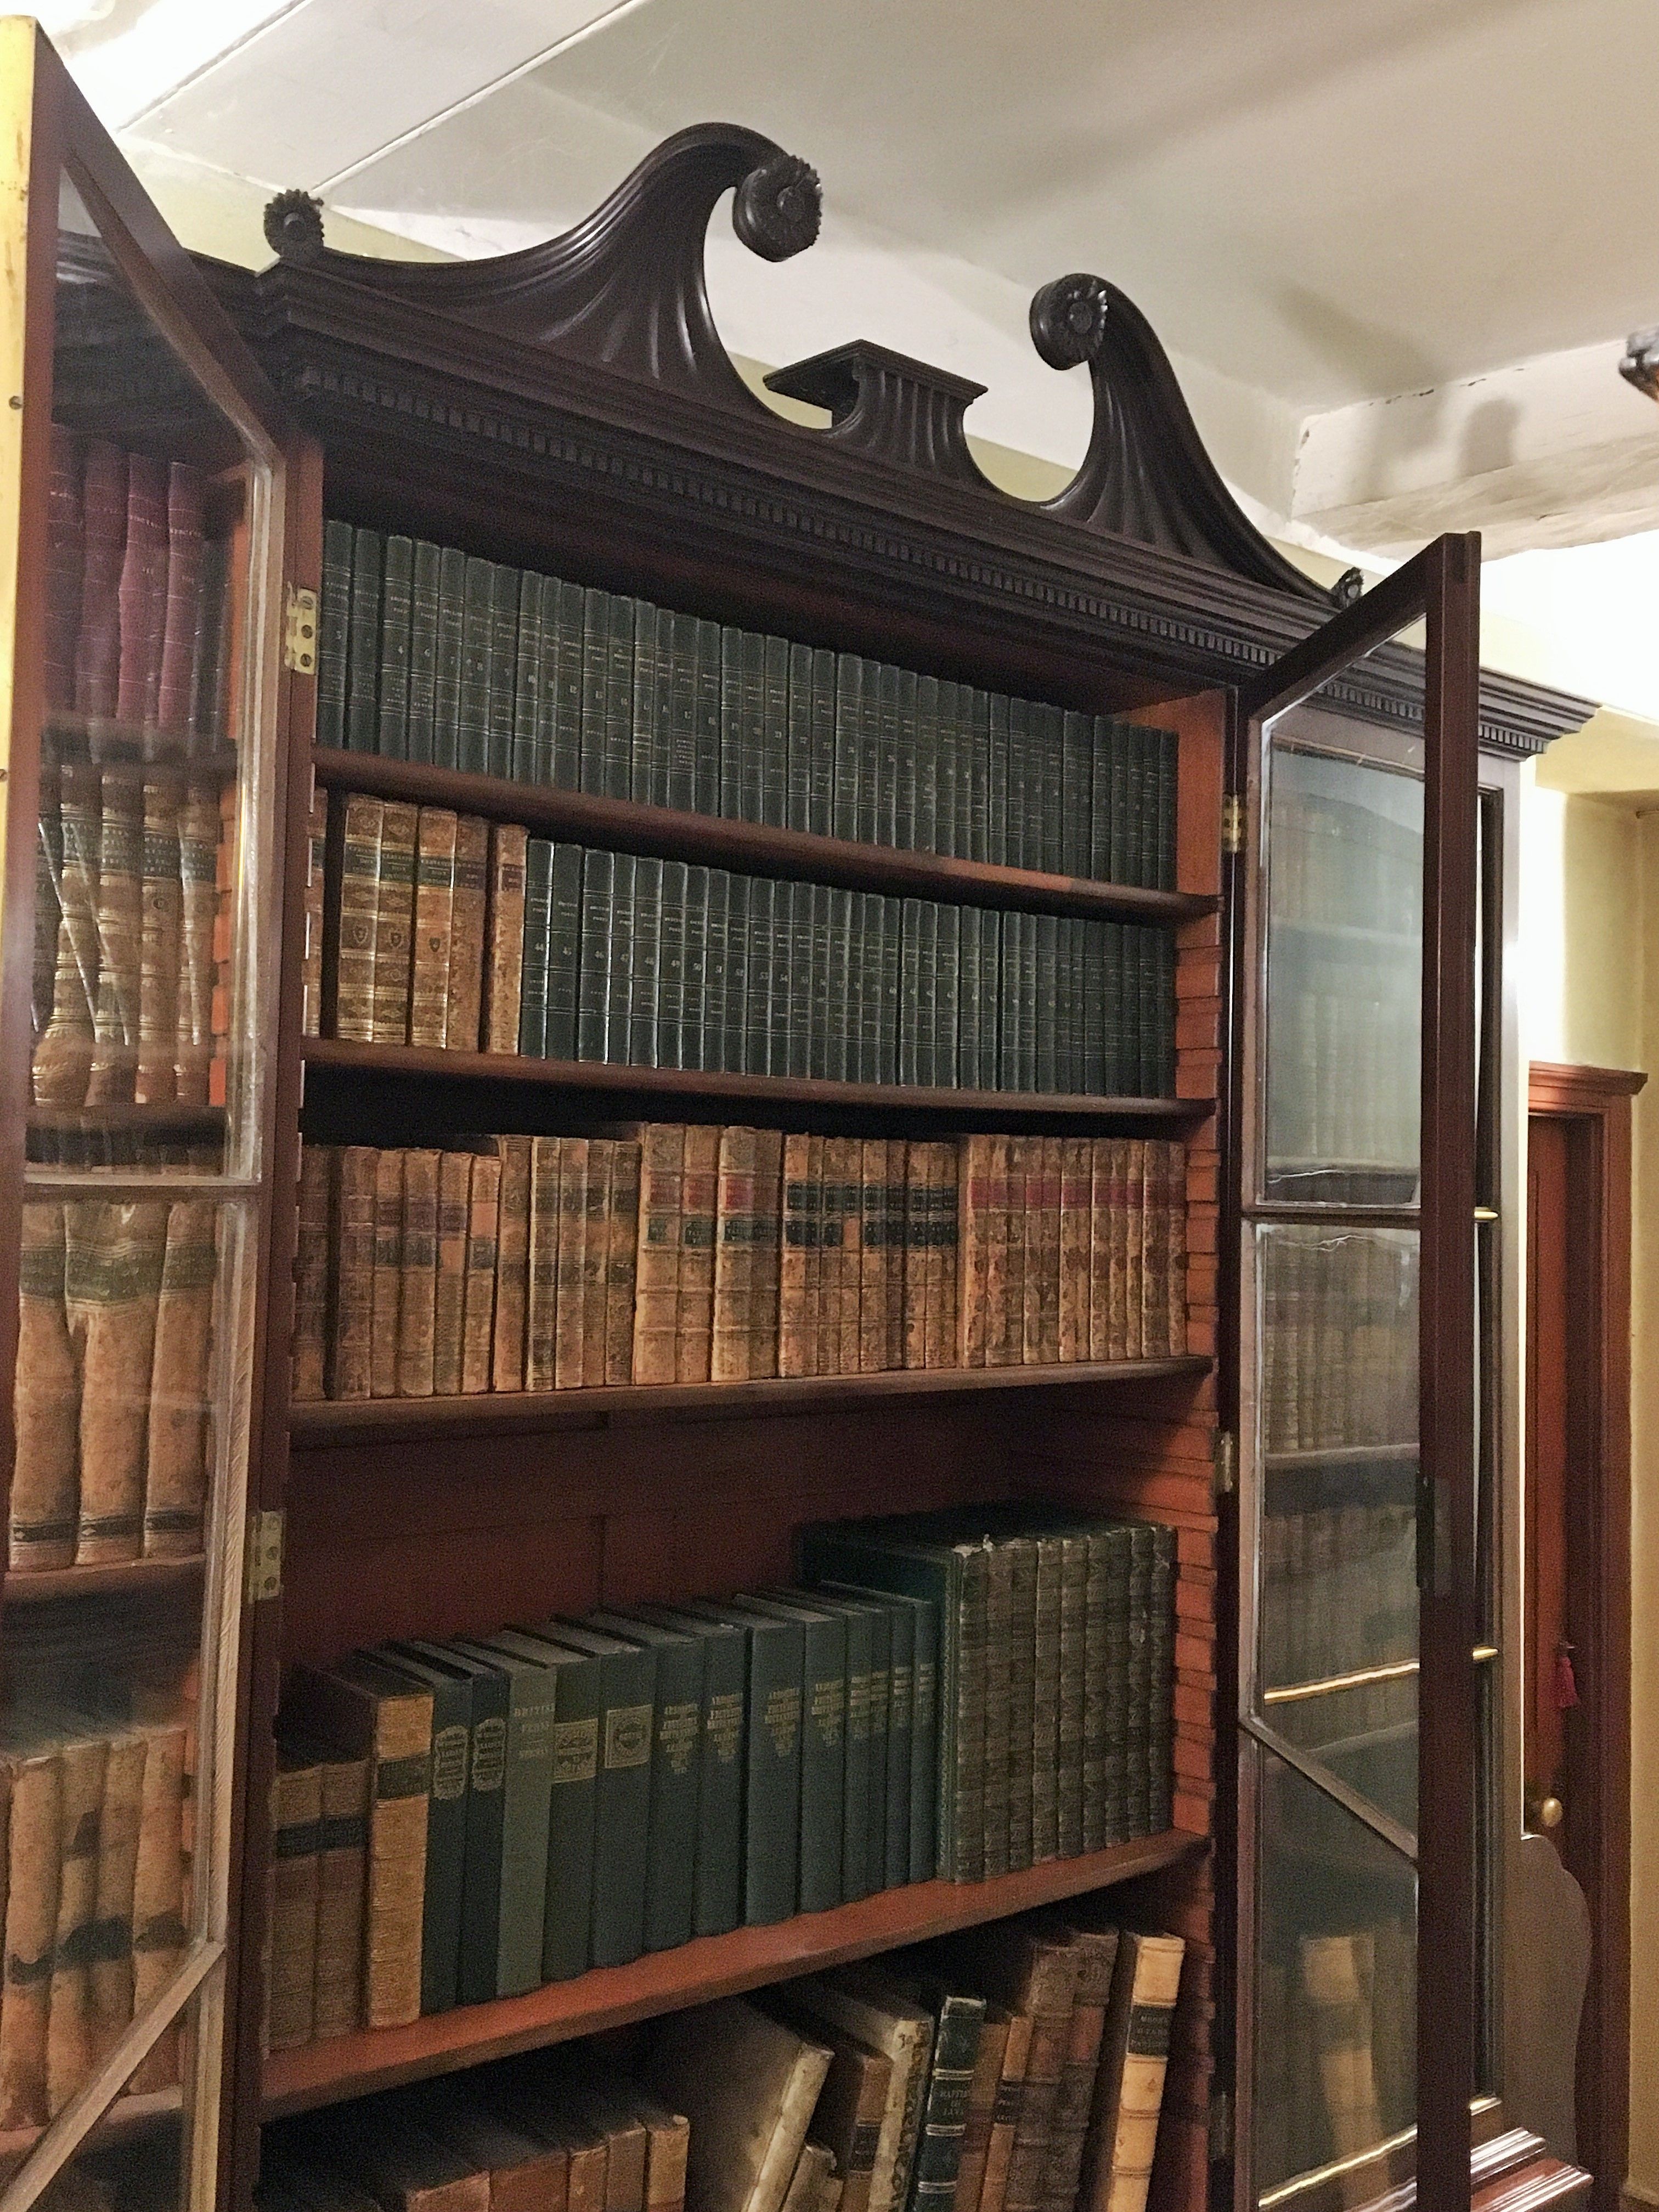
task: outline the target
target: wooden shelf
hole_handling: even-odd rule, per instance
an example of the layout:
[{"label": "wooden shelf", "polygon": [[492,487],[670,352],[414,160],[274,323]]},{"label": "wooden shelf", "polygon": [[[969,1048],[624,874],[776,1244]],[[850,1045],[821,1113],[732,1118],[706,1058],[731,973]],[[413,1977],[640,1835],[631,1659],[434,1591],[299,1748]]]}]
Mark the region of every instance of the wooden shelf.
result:
[{"label": "wooden shelf", "polygon": [[264,2103],[267,2118],[304,2110],[521,2051],[580,2037],[985,1923],[1100,1888],[1171,1864],[1206,1846],[1206,1839],[1174,1831],[976,1884],[935,1881],[884,1892],[872,1898],[770,1926],[745,1928],[538,1989],[522,1996],[459,2008],[396,2028],[366,2031],[273,2055],[265,2062]]},{"label": "wooden shelf", "polygon": [[728,1414],[753,1416],[895,1400],[981,1395],[984,1392],[1109,1386],[1207,1374],[1212,1364],[1206,1355],[1193,1355],[1113,1363],[892,1371],[822,1377],[766,1378],[731,1382],[605,1386],[544,1393],[509,1392],[464,1396],[300,1401],[290,1409],[290,1431],[296,1447],[481,1433],[530,1433],[591,1425],[612,1414],[668,1420]]},{"label": "wooden shelf", "polygon": [[308,1038],[303,1043],[307,1067],[412,1081],[489,1082],[608,1098],[707,1100],[760,1109],[787,1107],[853,1109],[1003,1123],[1134,1121],[1185,1126],[1213,1113],[1212,1098],[1149,1098],[998,1091],[628,1066],[605,1062],[569,1062],[518,1055]]},{"label": "wooden shelf", "polygon": [[13,1569],[5,1573],[3,1596],[5,1607],[74,1597],[163,1589],[200,1580],[206,1563],[200,1554],[187,1558],[145,1559],[29,1571]]},{"label": "wooden shelf", "polygon": [[726,867],[747,874],[816,881],[848,888],[964,904],[1165,924],[1216,911],[1216,897],[1098,882],[880,845],[866,844],[766,825],[356,753],[319,748],[313,756],[318,782],[386,799],[434,805],[605,848]]},{"label": "wooden shelf", "polygon": [[[172,2119],[177,2121],[181,2112],[181,2091],[176,2087],[157,2092],[118,2097],[85,2140],[82,2151],[97,2151]],[[46,2131],[44,2128],[29,2126],[0,2131],[0,2172],[3,2172],[34,2146]]]},{"label": "wooden shelf", "polygon": [[117,1135],[158,1138],[221,1137],[228,1120],[225,1108],[171,1103],[140,1104],[124,1103],[71,1107],[31,1106],[27,1112],[27,1128],[32,1132],[94,1136]]}]

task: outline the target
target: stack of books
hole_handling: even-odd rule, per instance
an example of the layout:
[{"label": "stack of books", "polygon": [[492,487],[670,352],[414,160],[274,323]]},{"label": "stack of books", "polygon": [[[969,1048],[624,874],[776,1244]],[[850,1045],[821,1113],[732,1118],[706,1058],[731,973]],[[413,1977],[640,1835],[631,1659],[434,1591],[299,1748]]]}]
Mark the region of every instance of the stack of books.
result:
[{"label": "stack of books", "polygon": [[14,1397],[16,1455],[9,1501],[9,1566],[16,1572],[200,1554],[210,1443],[208,1414],[218,1254],[219,1207],[211,1200],[76,1199],[63,1202],[32,1200],[22,1207],[18,1337]]},{"label": "stack of books", "polygon": [[933,1879],[977,1880],[1166,1829],[1170,1819],[1174,1533],[1150,1523],[1096,1522],[1036,1505],[805,1531],[802,1586],[677,1605],[620,1607],[474,1638],[392,1643],[293,1676],[283,1704],[273,1817],[270,2039],[273,2049],[510,1995],[692,1940],[854,1902],[884,1888]]},{"label": "stack of books", "polygon": [[296,1400],[410,1396],[870,1373],[893,1370],[1067,1364],[1179,1356],[1186,1346],[1185,1152],[1180,1143],[1158,1139],[963,1137],[936,1142],[827,1137],[735,1126],[665,1123],[614,1136],[479,1139],[468,1152],[307,1146],[302,1151],[294,1382]]},{"label": "stack of books", "polygon": [[1176,736],[1121,719],[1072,711],[729,627],[403,537],[326,524],[318,678],[319,744],[829,836],[1128,884],[1175,887]]},{"label": "stack of books", "polygon": [[444,810],[343,793],[314,811],[308,951],[315,948],[307,1025],[346,1041],[504,1052],[555,1060],[859,1081],[1097,1096],[1169,1096],[1175,1090],[1175,935],[1169,927],[960,907],[555,842]]},{"label": "stack of books", "polygon": [[1284,1942],[1261,1959],[1256,2100],[1256,2174],[1262,2189],[1366,2151],[1411,2124],[1415,2106],[1415,1929],[1412,1919],[1384,1906],[1363,1931],[1306,1936],[1286,1928]]},{"label": "stack of books", "polygon": [[1307,1454],[1369,1447],[1410,1451],[1418,1429],[1418,1244],[1414,1233],[1380,1231],[1335,1232],[1294,1226],[1271,1231],[1261,1252],[1261,1435],[1268,1454]]}]

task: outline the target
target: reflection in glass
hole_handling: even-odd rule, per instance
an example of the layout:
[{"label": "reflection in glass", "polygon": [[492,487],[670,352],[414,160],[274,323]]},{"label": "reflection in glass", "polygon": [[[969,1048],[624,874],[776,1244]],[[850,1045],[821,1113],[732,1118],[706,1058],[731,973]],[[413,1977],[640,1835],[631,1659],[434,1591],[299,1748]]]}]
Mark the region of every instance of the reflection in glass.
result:
[{"label": "reflection in glass", "polygon": [[[198,1997],[168,2024],[159,2044],[140,2064],[62,2170],[35,2202],[46,2212],[177,2212],[186,2202],[184,2130],[179,2078],[189,2072],[188,2051],[194,2032]],[[9,2179],[18,2160],[20,2136],[0,2139],[0,2178]]]},{"label": "reflection in glass", "polygon": [[1266,1197],[1275,1200],[1400,1205],[1415,1200],[1419,1162],[1421,957],[1422,787],[1415,777],[1295,748],[1285,738],[1299,725],[1294,713],[1277,725],[1268,754]]},{"label": "reflection in glass", "polygon": [[1370,2149],[1413,2124],[1415,2106],[1415,1872],[1386,1843],[1269,1753],[1262,1752],[1254,2139],[1258,2194],[1312,2169]]}]

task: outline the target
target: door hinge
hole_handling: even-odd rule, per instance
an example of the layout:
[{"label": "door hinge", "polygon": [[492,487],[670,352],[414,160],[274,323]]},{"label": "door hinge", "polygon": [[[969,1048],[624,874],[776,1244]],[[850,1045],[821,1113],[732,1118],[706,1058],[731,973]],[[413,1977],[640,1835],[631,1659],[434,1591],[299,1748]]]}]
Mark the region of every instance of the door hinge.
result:
[{"label": "door hinge", "polygon": [[1217,1431],[1213,1442],[1213,1468],[1212,1483],[1213,1495],[1218,1498],[1233,1495],[1237,1484],[1237,1440],[1231,1431]]},{"label": "door hinge", "polygon": [[1231,2089],[1216,2089],[1212,2094],[1209,2110],[1208,2135],[1208,2155],[1212,2162],[1231,2160],[1234,2154],[1234,2098]]},{"label": "door hinge", "polygon": [[318,623],[318,599],[315,592],[289,585],[286,592],[283,665],[289,671],[307,676],[315,674]]},{"label": "door hinge", "polygon": [[281,1595],[285,1515],[279,1510],[256,1512],[250,1516],[247,1526],[246,1573],[246,1601],[250,1606],[276,1599]]},{"label": "door hinge", "polygon": [[1221,844],[1224,854],[1234,857],[1244,850],[1245,835],[1244,802],[1240,795],[1229,793],[1223,799]]}]

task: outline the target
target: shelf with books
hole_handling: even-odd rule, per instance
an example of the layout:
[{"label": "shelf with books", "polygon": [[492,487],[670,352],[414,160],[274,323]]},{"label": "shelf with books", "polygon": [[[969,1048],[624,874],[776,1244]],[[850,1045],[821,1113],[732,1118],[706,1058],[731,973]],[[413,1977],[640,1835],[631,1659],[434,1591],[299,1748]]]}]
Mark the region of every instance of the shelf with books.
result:
[{"label": "shelf with books", "polygon": [[1173,1831],[972,1884],[938,1881],[889,1890],[868,1899],[766,1926],[750,1926],[538,1988],[525,1996],[454,2008],[399,2027],[356,2032],[271,2055],[264,2065],[265,2117],[306,2110],[521,2051],[585,2036],[1079,1896],[1194,1859],[1207,1848],[1205,1838]]},{"label": "shelf with books", "polygon": [[526,783],[319,747],[313,756],[318,784],[397,801],[431,805],[596,846],[783,878],[801,878],[842,887],[982,906],[1147,923],[1176,922],[1218,911],[1216,897],[1091,880],[806,833],[730,817],[695,813],[589,793]]},{"label": "shelf with books", "polygon": [[[156,2091],[124,2095],[117,2099],[100,2118],[87,2147],[100,2150],[179,2119],[182,2108],[181,2093],[177,2086]],[[9,2172],[14,2163],[36,2143],[46,2130],[38,2126],[25,2126],[0,2130],[0,2172]]]},{"label": "shelf with books", "polygon": [[820,1377],[769,1377],[739,1382],[617,1385],[542,1392],[507,1392],[463,1396],[305,1401],[292,1405],[289,1429],[297,1449],[416,1437],[542,1432],[592,1425],[613,1414],[669,1420],[715,1415],[762,1415],[893,1400],[963,1396],[1014,1389],[1072,1390],[1207,1375],[1213,1363],[1205,1355],[1189,1354],[1170,1358],[1077,1364],[908,1370]]},{"label": "shelf with books", "polygon": [[491,1083],[615,1098],[692,1100],[738,1103],[762,1116],[769,1107],[841,1109],[911,1116],[984,1119],[1041,1132],[1048,1122],[1189,1126],[1212,1116],[1215,1103],[1210,1097],[1115,1097],[1056,1093],[1003,1091],[642,1066],[614,1062],[552,1060],[511,1054],[489,1054],[439,1048],[367,1044],[313,1036],[303,1041],[307,1068],[425,1085],[436,1079],[459,1083]]},{"label": "shelf with books", "polygon": [[143,1559],[35,1571],[8,1570],[3,1586],[4,1606],[103,1595],[164,1592],[198,1583],[204,1572],[205,1559],[200,1554],[187,1558]]},{"label": "shelf with books", "polygon": [[240,757],[233,745],[205,742],[198,735],[161,729],[153,724],[125,722],[116,718],[55,708],[48,710],[45,734],[57,746],[60,757],[78,756],[104,764],[131,761],[155,775],[171,771],[196,781],[232,782],[237,775]]}]

